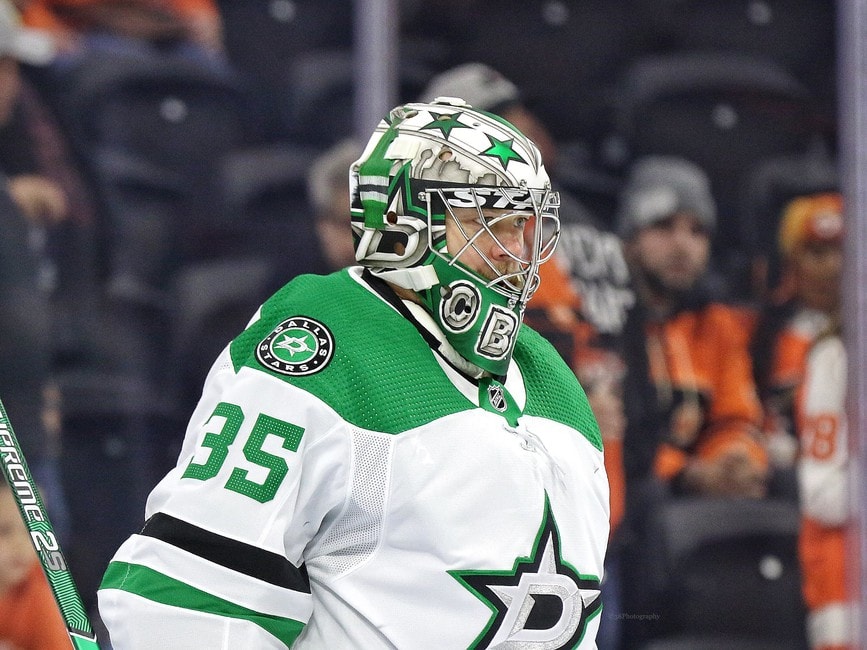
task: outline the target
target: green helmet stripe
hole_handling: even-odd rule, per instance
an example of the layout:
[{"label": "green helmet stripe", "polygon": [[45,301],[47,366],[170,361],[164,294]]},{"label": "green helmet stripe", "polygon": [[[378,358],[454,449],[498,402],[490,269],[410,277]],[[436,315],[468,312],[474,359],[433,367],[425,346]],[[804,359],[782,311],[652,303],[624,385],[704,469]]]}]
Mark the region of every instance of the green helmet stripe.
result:
[{"label": "green helmet stripe", "polygon": [[393,162],[385,157],[387,150],[398,134],[396,127],[401,121],[396,119],[383,134],[366,160],[359,167],[359,186],[360,198],[363,208],[365,228],[381,229],[385,227],[384,217],[387,204],[389,178]]}]

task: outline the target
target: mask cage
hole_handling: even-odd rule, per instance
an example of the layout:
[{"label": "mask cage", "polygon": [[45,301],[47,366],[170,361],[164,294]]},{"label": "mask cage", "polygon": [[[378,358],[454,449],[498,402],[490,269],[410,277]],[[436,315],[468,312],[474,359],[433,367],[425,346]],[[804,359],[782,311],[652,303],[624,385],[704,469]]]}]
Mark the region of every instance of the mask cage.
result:
[{"label": "mask cage", "polygon": [[[539,286],[538,267],[552,257],[560,235],[559,194],[549,189],[536,189],[521,187],[463,187],[428,188],[424,193],[430,226],[443,223],[443,217],[455,225],[463,240],[460,248],[452,253],[448,251],[446,238],[431,239],[434,228],[428,227],[428,246],[433,253],[467,274],[517,303],[526,304]],[[507,232],[516,219],[523,224],[521,252],[516,254],[508,242],[502,241],[501,233]],[[484,252],[489,238],[504,254],[506,261],[499,264]],[[467,251],[473,251],[482,261],[488,273],[480,273],[465,262]],[[473,209],[478,217],[472,220],[460,219],[454,209]],[[496,214],[485,214],[485,210],[497,210]]]}]

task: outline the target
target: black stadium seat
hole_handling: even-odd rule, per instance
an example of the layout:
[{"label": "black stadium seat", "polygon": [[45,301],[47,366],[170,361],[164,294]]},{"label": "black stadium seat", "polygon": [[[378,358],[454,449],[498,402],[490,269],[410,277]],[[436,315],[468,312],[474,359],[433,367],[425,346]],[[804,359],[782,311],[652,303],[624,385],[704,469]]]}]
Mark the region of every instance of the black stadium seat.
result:
[{"label": "black stadium seat", "polygon": [[[651,564],[649,589],[653,592],[660,623],[657,641],[675,642],[684,638],[719,639],[741,639],[755,643],[777,643],[793,650],[805,648],[804,606],[802,600],[797,544],[800,522],[797,505],[789,501],[700,497],[671,499],[660,504],[650,518],[646,547],[642,550]],[[728,647],[748,647],[737,644]]]},{"label": "black stadium seat", "polygon": [[831,137],[831,125],[824,122],[808,89],[784,69],[769,60],[746,55],[703,52],[645,56],[634,59],[618,79],[613,130],[607,148],[611,155],[610,164],[626,167],[630,161],[647,154],[664,154],[681,156],[699,164],[708,173],[718,205],[718,230],[715,242],[715,260],[726,277],[740,281],[740,275],[746,272],[745,245],[740,231],[738,194],[742,188],[746,171],[758,161],[774,156],[804,154]]},{"label": "black stadium seat", "polygon": [[218,5],[224,22],[224,39],[229,60],[253,82],[268,122],[269,131],[279,137],[287,132],[286,113],[281,108],[286,88],[286,72],[296,58],[309,51],[324,48],[351,48],[353,37],[353,1],[346,0],[219,0]]},{"label": "black stadium seat", "polygon": [[755,0],[748,2],[725,0],[638,0],[648,7],[646,29],[651,32],[660,52],[712,51],[744,54],[768,59],[785,69],[806,86],[828,109],[834,105],[836,44],[835,38],[836,18],[835,3],[824,0]]}]

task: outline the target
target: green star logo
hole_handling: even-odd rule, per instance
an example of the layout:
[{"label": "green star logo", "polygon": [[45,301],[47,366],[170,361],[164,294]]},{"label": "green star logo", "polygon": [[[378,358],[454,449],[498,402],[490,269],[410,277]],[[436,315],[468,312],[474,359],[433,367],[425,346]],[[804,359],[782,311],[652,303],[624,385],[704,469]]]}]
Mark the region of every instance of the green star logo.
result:
[{"label": "green star logo", "polygon": [[443,114],[431,112],[432,117],[434,118],[432,122],[420,128],[423,129],[436,129],[440,130],[445,138],[448,139],[452,130],[456,128],[470,128],[469,126],[460,122],[457,118],[463,113],[459,112],[452,114]]},{"label": "green star logo", "polygon": [[513,148],[514,139],[511,139],[502,141],[495,138],[490,135],[486,134],[491,145],[487,150],[481,152],[481,155],[489,156],[498,158],[502,166],[506,169],[510,161],[515,160],[526,163],[526,161]]},{"label": "green star logo", "polygon": [[486,627],[473,642],[471,648],[509,647],[559,649],[574,648],[584,636],[588,621],[601,611],[600,582],[597,577],[581,575],[561,557],[559,531],[546,493],[543,518],[531,555],[517,559],[511,570],[477,571],[453,571],[449,573],[491,610],[492,614]]},{"label": "green star logo", "polygon": [[305,360],[312,358],[316,351],[316,339],[312,334],[300,328],[293,328],[283,333],[279,340],[274,343],[273,348],[276,355],[281,358],[292,361]]}]

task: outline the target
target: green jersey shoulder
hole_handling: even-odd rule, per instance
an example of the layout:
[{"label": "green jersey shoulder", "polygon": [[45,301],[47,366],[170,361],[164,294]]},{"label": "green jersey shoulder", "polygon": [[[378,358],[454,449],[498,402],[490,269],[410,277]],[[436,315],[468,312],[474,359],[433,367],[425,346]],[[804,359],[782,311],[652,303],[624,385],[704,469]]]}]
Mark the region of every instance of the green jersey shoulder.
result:
[{"label": "green jersey shoulder", "polygon": [[[295,278],[263,304],[259,317],[231,343],[231,357],[236,371],[245,366],[266,372],[314,394],[350,422],[363,428],[396,434],[450,414],[477,407],[452,385],[413,323],[343,270],[326,276],[304,275]],[[581,431],[597,448],[601,448],[599,432],[584,393],[572,372],[545,338],[523,325],[513,354],[524,379],[527,395],[524,413],[557,421]],[[407,399],[413,395],[423,395],[423,399]]]}]

